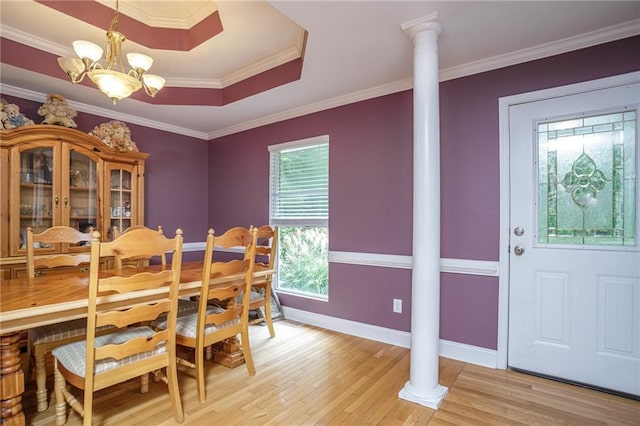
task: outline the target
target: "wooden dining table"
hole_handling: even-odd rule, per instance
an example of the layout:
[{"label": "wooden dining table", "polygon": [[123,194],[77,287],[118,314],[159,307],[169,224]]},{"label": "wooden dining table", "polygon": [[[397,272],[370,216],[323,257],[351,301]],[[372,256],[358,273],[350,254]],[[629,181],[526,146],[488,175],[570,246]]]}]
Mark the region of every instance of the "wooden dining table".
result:
[{"label": "wooden dining table", "polygon": [[[89,272],[76,272],[77,273],[3,280],[0,286],[0,422],[4,426],[25,425],[25,418],[22,409],[22,397],[25,387],[24,374],[21,366],[20,349],[21,331],[40,326],[86,317],[88,308]],[[195,296],[199,294],[202,281],[202,262],[183,262],[181,270],[179,297]],[[99,303],[105,306],[126,307],[127,301],[125,296],[113,294],[101,297]],[[255,283],[272,274],[274,270],[261,270],[254,273],[253,278]],[[210,281],[210,284],[224,284],[242,277],[238,275],[219,278]],[[159,290],[150,290],[148,295],[151,301],[155,295]],[[157,270],[160,266],[150,266],[149,271]]]}]

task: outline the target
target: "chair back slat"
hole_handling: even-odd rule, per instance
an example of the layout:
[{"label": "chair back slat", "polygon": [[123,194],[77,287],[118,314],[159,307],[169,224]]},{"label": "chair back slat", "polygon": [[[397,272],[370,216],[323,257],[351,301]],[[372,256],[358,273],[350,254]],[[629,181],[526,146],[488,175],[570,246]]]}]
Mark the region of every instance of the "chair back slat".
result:
[{"label": "chair back slat", "polygon": [[99,289],[99,294],[104,294],[110,292],[125,293],[147,289],[159,288],[170,284],[174,278],[174,274],[172,270],[167,270],[158,272],[142,272],[134,275],[121,277],[117,276],[106,278],[101,281]]},{"label": "chair back slat", "polygon": [[100,313],[96,319],[96,326],[99,327],[110,325],[120,328],[127,326],[132,321],[142,322],[151,318],[157,318],[161,313],[168,312],[172,305],[167,300],[156,304],[150,305],[143,304],[135,306],[129,309],[126,316],[124,316],[118,311],[107,311],[103,313]]},{"label": "chair back slat", "polygon": [[[143,256],[138,256],[126,258],[120,254],[115,257],[115,263],[116,269],[121,269],[128,267],[148,266],[150,263],[151,257]],[[150,229],[143,225],[134,225],[121,232],[119,231],[117,226],[113,226],[112,231],[113,239],[117,239],[123,235],[141,229]],[[166,266],[166,254],[164,253],[157,256],[151,256],[158,258],[162,266]],[[163,228],[159,225],[157,228],[157,232],[161,235],[163,235]]]},{"label": "chair back slat", "polygon": [[235,307],[227,307],[223,312],[210,314],[205,317],[206,324],[212,324],[218,326],[225,323],[230,321],[239,319],[242,314],[243,306],[237,306]]},{"label": "chair back slat", "polygon": [[89,244],[91,240],[91,233],[83,233],[74,228],[66,226],[55,226],[49,228],[38,234],[33,233],[33,228],[27,227],[26,258],[27,272],[29,277],[35,277],[36,269],[43,268],[51,269],[63,267],[76,267],[84,263],[89,263],[90,257],[89,252],[79,253],[60,253],[36,256],[34,246],[35,243],[42,245],[68,244],[77,245],[81,243]]},{"label": "chair back slat", "polygon": [[122,344],[114,344],[98,347],[94,349],[94,356],[96,360],[112,358],[116,360],[120,360],[127,357],[135,355],[139,353],[152,351],[160,344],[165,344],[168,339],[168,330],[164,330],[156,333],[152,336],[148,337],[142,337],[134,338]]}]

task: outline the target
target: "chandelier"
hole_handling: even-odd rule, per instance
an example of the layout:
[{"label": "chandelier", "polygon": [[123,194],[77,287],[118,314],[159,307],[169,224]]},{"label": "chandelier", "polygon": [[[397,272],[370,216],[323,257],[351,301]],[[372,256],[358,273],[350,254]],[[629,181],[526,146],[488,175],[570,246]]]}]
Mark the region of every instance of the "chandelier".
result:
[{"label": "chandelier", "polygon": [[126,72],[123,64],[121,46],[126,39],[124,35],[118,31],[119,23],[119,2],[116,0],[115,14],[107,32],[106,58],[107,63],[105,68],[98,62],[102,56],[104,50],[94,43],[82,40],[73,41],[73,48],[78,57],[59,57],[58,62],[60,66],[68,75],[72,83],[80,83],[87,74],[91,80],[99,89],[103,93],[113,101],[114,105],[119,100],[127,97],[142,87],[149,96],[154,97],[160,89],[164,87],[166,80],[160,76],[146,73],[153,63],[153,59],[146,55],[138,53],[127,53],[127,60],[132,69]]}]

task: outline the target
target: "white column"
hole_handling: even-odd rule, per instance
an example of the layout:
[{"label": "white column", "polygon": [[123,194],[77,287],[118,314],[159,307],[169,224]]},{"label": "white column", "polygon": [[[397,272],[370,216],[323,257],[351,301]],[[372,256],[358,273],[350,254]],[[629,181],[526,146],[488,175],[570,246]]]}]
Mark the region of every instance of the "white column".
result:
[{"label": "white column", "polygon": [[399,393],[400,398],[432,408],[437,409],[449,390],[438,383],[439,373],[440,259],[440,159],[438,37],[442,26],[433,20],[436,14],[402,25],[402,29],[411,37],[414,43],[414,79],[413,99],[414,121],[413,200],[413,257],[410,379]]}]

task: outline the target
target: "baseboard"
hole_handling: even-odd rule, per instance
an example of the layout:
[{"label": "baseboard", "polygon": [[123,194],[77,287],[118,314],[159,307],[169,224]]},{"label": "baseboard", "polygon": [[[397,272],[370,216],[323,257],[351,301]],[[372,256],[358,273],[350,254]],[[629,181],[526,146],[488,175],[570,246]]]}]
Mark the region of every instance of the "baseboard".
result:
[{"label": "baseboard", "polygon": [[283,306],[283,312],[286,319],[303,323],[354,336],[402,347],[410,348],[410,333],[372,325],[320,314],[310,312]]},{"label": "baseboard", "polygon": [[440,339],[439,352],[440,356],[468,363],[491,368],[497,368],[497,351],[489,349],[471,345]]},{"label": "baseboard", "polygon": [[[286,319],[311,325],[350,335],[410,349],[411,339],[410,333],[333,317],[283,306],[283,312]],[[440,339],[440,346],[439,350],[440,356],[495,369],[497,362],[497,354],[495,350]]]}]

